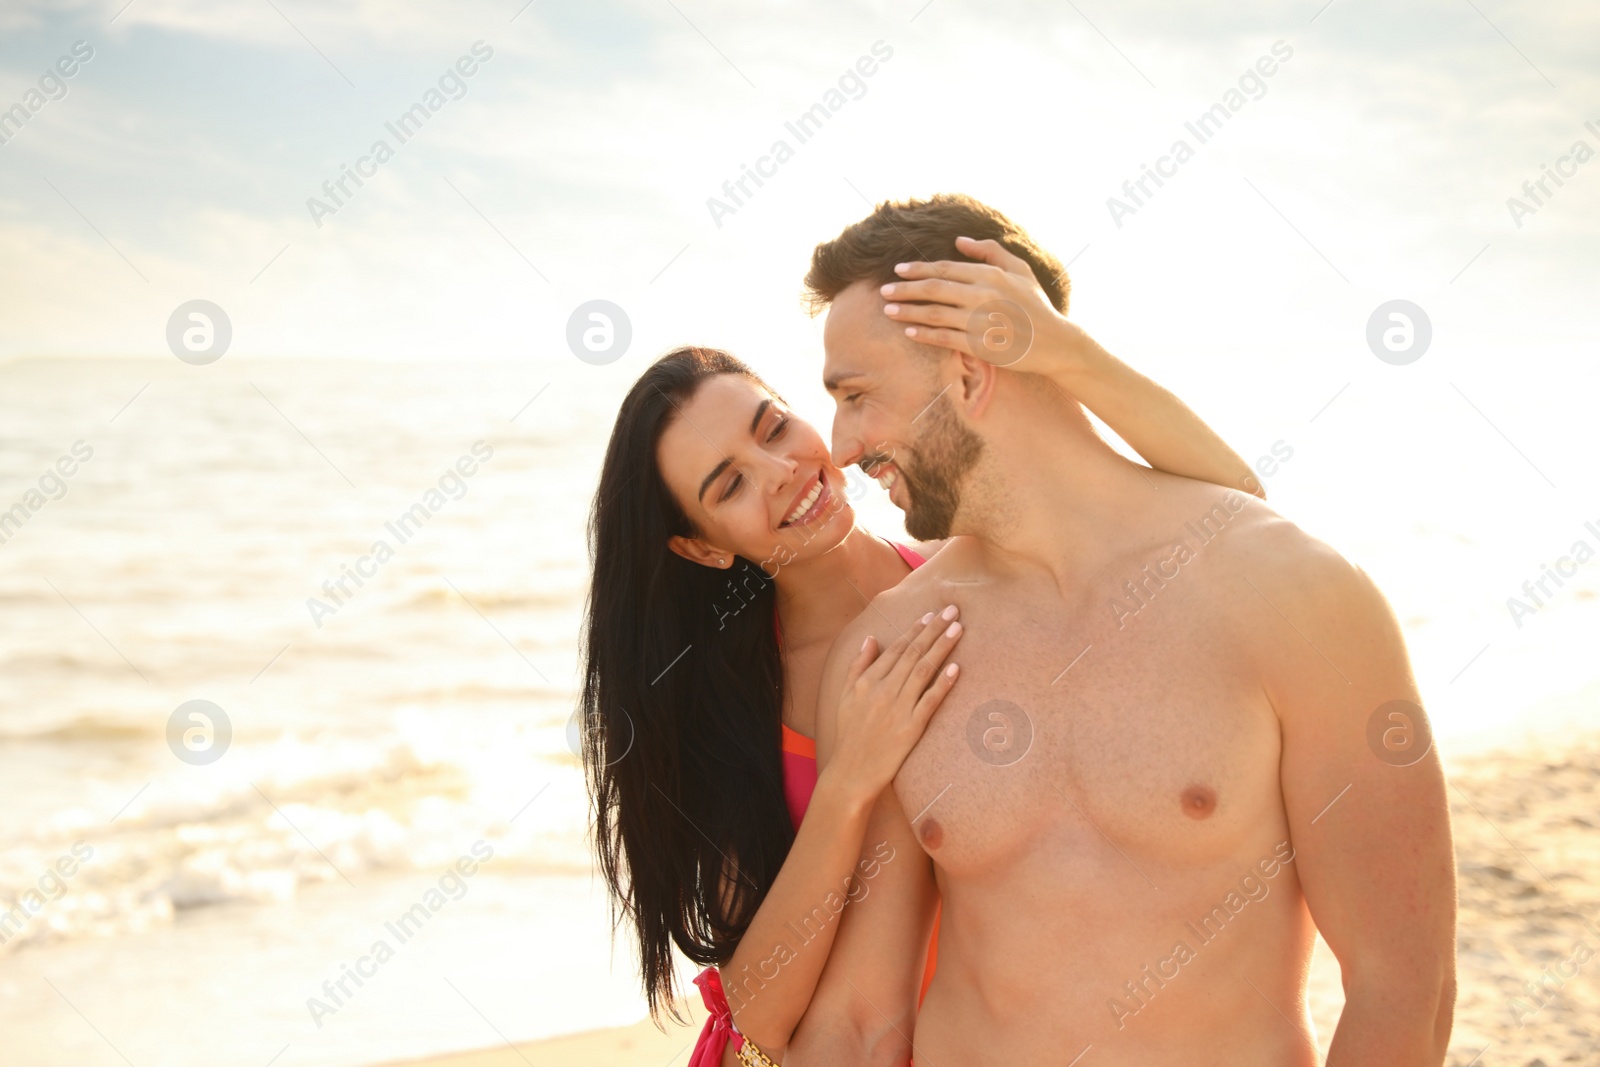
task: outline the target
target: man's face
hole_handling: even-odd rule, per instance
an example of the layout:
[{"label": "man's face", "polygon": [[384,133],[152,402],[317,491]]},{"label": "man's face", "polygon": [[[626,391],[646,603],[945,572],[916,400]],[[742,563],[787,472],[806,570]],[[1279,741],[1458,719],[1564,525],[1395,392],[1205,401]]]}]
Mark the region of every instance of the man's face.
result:
[{"label": "man's face", "polygon": [[953,354],[920,346],[904,337],[901,326],[883,314],[877,285],[861,281],[841,292],[830,307],[824,330],[824,384],[837,403],[832,436],[833,461],[841,467],[854,463],[887,487],[891,501],[906,512],[906,531],[920,540],[948,537],[962,501],[962,483],[982,452],[982,440],[965,425],[949,393],[960,388],[959,366]]}]

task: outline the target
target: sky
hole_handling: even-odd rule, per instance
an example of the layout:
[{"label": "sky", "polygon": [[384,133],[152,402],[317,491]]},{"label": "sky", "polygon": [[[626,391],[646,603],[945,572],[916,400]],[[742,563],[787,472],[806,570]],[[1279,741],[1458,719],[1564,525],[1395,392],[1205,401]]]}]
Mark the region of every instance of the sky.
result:
[{"label": "sky", "polygon": [[[0,356],[169,356],[168,321],[189,300],[214,302],[232,327],[226,359],[514,360],[609,409],[652,357],[680,343],[724,346],[749,361],[808,417],[825,427],[832,408],[819,386],[820,323],[802,312],[799,287],[811,249],[884,200],[963,190],[1005,211],[1070,266],[1073,317],[1109,348],[1178,392],[1250,460],[1285,441],[1298,457],[1268,490],[1298,520],[1376,539],[1429,527],[1484,545],[1497,562],[1481,593],[1492,604],[1600,515],[1593,478],[1600,158],[1600,8],[1583,4],[1516,5],[1490,0],[1241,2],[1220,10],[1172,0],[1137,3],[916,0],[851,5],[664,0],[575,5],[543,0],[381,5],[370,0],[81,0],[48,4],[12,0],[0,9],[0,114],[20,104],[27,120],[0,129]],[[613,363],[582,363],[566,339],[574,311],[590,300],[609,300],[628,317],[630,344]],[[1380,360],[1367,332],[1395,299],[1422,310],[1432,341],[1405,366]],[[1419,559],[1392,583],[1451,580],[1441,561]],[[820,103],[829,118],[803,142],[789,127]],[[389,127],[420,102],[427,120],[402,141]],[[734,201],[724,187],[760,164],[769,175]],[[46,73],[76,50],[93,53],[59,84]],[[324,188],[352,166],[368,175],[335,198]],[[1228,116],[1202,140],[1192,127],[1213,108]],[[1169,174],[1136,190],[1147,166]]]},{"label": "sky", "polygon": [[[1593,282],[1600,162],[1583,167],[1518,226],[1505,202],[1581,138],[1600,149],[1600,12],[1581,3],[1528,6],[1461,0],[1394,6],[1356,0],[1234,4],[1224,14],[1184,4],[907,3],[747,5],[691,0],[572,5],[548,0],[411,5],[291,0],[118,0],[45,3],[11,0],[0,13],[0,109],[17,104],[78,41],[93,55],[0,149],[0,356],[162,354],[167,316],[186,299],[212,299],[230,316],[236,355],[561,358],[566,317],[584,299],[609,298],[630,313],[637,361],[685,339],[732,346],[759,363],[815,348],[815,327],[795,310],[808,250],[883,199],[962,189],[1004,209],[1072,265],[1080,302],[1132,339],[1175,345],[1187,323],[1210,343],[1277,334],[1298,348],[1392,296],[1408,296],[1477,336],[1576,342],[1594,325],[1579,297]],[[891,55],[746,203],[719,218],[706,203],[758,159],[875,46]],[[490,55],[403,146],[385,130],[477,44]],[[1220,100],[1276,44],[1289,57],[1203,146],[1183,126]],[[1145,204],[1119,218],[1107,202],[1184,137],[1197,151]],[[385,137],[397,150],[334,214],[315,217],[307,203]]]}]

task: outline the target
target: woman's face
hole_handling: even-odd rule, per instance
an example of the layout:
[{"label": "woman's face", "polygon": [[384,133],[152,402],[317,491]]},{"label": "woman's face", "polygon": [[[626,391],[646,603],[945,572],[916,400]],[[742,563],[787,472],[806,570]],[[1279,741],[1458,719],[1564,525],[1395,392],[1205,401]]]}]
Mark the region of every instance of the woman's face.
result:
[{"label": "woman's face", "polygon": [[854,526],[854,513],[846,498],[843,473],[831,463],[829,450],[814,427],[792,414],[780,400],[758,384],[739,374],[719,374],[704,381],[663,431],[656,458],[664,480],[701,535],[695,538],[674,538],[670,547],[684,557],[713,567],[732,564],[735,554],[762,566],[770,576],[787,563],[817,555],[837,545]]}]

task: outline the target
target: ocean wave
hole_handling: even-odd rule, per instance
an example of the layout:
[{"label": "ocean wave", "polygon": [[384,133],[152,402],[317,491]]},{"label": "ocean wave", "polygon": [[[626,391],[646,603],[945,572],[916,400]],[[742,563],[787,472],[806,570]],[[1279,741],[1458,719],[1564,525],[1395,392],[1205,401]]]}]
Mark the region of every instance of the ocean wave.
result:
[{"label": "ocean wave", "polygon": [[[493,839],[498,869],[569,875],[589,869],[587,855],[573,827],[552,830],[547,798],[539,820],[515,821],[513,804],[487,803],[474,796],[473,773],[456,761],[420,753],[410,741],[281,737],[274,743],[229,752],[230,775],[191,776],[142,788],[112,822],[80,809],[64,809],[42,822],[28,839],[0,843],[0,955],[53,940],[120,935],[170,923],[187,910],[221,905],[285,903],[307,886],[345,884],[359,888],[373,873],[428,869],[450,861],[476,835]],[[509,758],[517,768],[550,767],[550,758],[528,751]]]},{"label": "ocean wave", "polygon": [[95,744],[105,742],[127,742],[140,741],[164,736],[164,725],[153,721],[137,721],[92,713],[88,713],[54,724],[44,723],[29,725],[0,725],[0,741],[54,742],[72,744]]},{"label": "ocean wave", "polygon": [[[472,603],[481,609],[493,608],[506,609],[568,609],[581,604],[584,593],[580,587],[544,591],[534,590],[512,591],[478,590],[465,591]],[[449,586],[430,586],[412,591],[400,602],[403,607],[435,607],[451,603],[459,603],[461,598]]]},{"label": "ocean wave", "polygon": [[35,604],[43,604],[53,601],[58,601],[54,594],[46,590],[42,591],[23,587],[0,588],[0,606],[23,606]]},{"label": "ocean wave", "polygon": [[64,649],[25,649],[4,657],[0,662],[0,672],[8,676],[25,676],[35,673],[54,675],[62,674],[119,677],[127,670],[127,665],[113,654],[102,655],[97,651],[91,654]]}]

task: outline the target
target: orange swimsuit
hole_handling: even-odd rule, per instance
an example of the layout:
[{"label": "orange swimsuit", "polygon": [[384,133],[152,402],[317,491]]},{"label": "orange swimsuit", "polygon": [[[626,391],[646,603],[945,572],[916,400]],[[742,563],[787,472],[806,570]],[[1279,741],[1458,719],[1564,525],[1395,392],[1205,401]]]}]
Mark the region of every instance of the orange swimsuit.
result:
[{"label": "orange swimsuit", "polygon": [[[815,741],[793,730],[785,724],[782,728],[783,767],[785,792],[792,820],[797,830],[816,784],[818,772],[815,751]],[[928,956],[919,996],[919,1006],[933,978],[937,954],[938,930],[938,911],[929,945]]]}]

